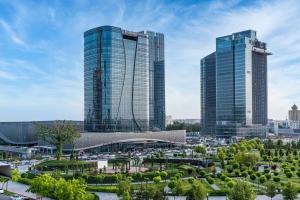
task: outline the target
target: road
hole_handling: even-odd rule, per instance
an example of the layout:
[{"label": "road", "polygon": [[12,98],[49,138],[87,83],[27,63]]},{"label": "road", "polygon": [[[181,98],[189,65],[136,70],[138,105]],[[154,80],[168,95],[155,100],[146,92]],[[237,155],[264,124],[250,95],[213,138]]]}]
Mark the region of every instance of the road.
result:
[{"label": "road", "polygon": [[5,195],[0,194],[0,200],[11,200],[11,198]]}]

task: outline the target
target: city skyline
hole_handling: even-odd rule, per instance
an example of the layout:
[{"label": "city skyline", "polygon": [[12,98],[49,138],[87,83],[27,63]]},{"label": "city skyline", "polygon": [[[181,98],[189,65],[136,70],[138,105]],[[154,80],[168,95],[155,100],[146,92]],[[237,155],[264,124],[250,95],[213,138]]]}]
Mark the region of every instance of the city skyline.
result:
[{"label": "city skyline", "polygon": [[150,1],[136,4],[131,1],[104,2],[91,6],[90,2],[75,1],[71,4],[56,1],[38,4],[31,1],[24,3],[16,1],[0,1],[0,33],[3,37],[0,41],[0,48],[5,50],[0,52],[0,121],[22,121],[64,119],[83,120],[83,43],[82,36],[84,31],[94,27],[105,25],[111,25],[134,31],[149,30],[165,34],[166,62],[166,114],[171,115],[175,118],[200,118],[200,90],[199,86],[200,78],[200,71],[199,67],[200,59],[214,50],[214,42],[216,37],[248,29],[256,30],[260,39],[266,42],[274,55],[269,60],[268,67],[269,77],[269,118],[278,119],[284,119],[288,115],[287,111],[293,103],[300,104],[299,81],[299,53],[298,37],[300,30],[300,26],[297,22],[300,5],[297,1],[274,1],[270,2],[258,1],[250,4],[245,1],[230,1],[226,3],[219,1],[196,3],[192,1],[184,2],[171,2]]}]

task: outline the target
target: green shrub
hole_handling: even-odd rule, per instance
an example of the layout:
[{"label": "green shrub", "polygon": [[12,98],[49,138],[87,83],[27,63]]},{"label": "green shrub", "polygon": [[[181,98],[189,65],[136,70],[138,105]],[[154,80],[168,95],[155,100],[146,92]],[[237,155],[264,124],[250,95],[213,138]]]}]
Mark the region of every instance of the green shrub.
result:
[{"label": "green shrub", "polygon": [[241,176],[245,178],[248,176],[247,172],[242,172]]},{"label": "green shrub", "polygon": [[87,186],[87,189],[88,191],[99,192],[115,193],[119,190],[118,189],[116,186]]},{"label": "green shrub", "polygon": [[30,185],[32,181],[31,179],[27,178],[21,178],[23,177],[20,178],[17,180],[18,182],[23,184]]},{"label": "green shrub", "polygon": [[280,175],[279,174],[279,172],[275,171],[272,173],[276,176]]},{"label": "green shrub", "polygon": [[270,172],[270,169],[264,169],[264,173],[267,174]]},{"label": "green shrub", "polygon": [[206,179],[209,184],[213,184],[214,183],[214,179],[212,177],[208,176]]},{"label": "green shrub", "polygon": [[220,178],[222,181],[226,181],[224,180],[228,177],[226,175],[222,174]]},{"label": "green shrub", "polygon": [[255,180],[256,178],[257,177],[253,174],[251,174],[250,177],[251,180]]},{"label": "green shrub", "polygon": [[256,172],[256,176],[259,177],[261,176],[261,173],[260,172]]},{"label": "green shrub", "polygon": [[270,180],[271,176],[271,174],[266,174],[265,176],[267,180]]},{"label": "green shrub", "polygon": [[228,182],[227,183],[228,187],[231,188],[234,186],[234,182],[232,180]]},{"label": "green shrub", "polygon": [[287,172],[286,175],[287,178],[291,178],[293,176],[292,172]]},{"label": "green shrub", "polygon": [[202,178],[203,177],[207,174],[203,171],[200,171],[199,174]]},{"label": "green shrub", "polygon": [[280,177],[274,176],[276,177],[273,177],[274,182],[280,182]]}]

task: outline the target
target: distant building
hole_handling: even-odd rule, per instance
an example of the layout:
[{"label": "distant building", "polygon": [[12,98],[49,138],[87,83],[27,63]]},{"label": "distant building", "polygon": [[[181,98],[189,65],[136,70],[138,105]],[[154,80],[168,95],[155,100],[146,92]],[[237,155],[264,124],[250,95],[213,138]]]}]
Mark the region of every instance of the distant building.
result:
[{"label": "distant building", "polygon": [[200,120],[198,119],[174,119],[173,122],[176,122],[190,124],[195,124],[200,123]]},{"label": "distant building", "polygon": [[291,110],[289,110],[289,120],[294,121],[300,121],[300,110],[298,110],[298,107],[294,104],[291,108]]},{"label": "distant building", "polygon": [[166,126],[171,125],[173,124],[173,120],[171,115],[167,115],[166,118]]},{"label": "distant building", "polygon": [[213,53],[201,59],[201,93],[201,120],[202,128],[201,133],[205,135],[208,135],[215,134],[216,118],[216,55],[217,54]]},{"label": "distant building", "polygon": [[157,131],[165,129],[165,75],[164,52],[164,34],[152,32],[149,31],[135,32],[124,30],[118,27],[108,26],[101,26],[84,32],[84,126],[86,131],[93,132],[112,132],[116,131],[121,132],[133,131],[137,132],[153,130]]}]

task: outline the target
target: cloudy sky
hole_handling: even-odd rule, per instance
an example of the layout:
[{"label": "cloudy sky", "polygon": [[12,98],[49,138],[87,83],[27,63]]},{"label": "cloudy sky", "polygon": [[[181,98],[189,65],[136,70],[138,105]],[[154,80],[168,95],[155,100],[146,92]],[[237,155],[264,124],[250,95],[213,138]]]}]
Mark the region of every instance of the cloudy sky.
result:
[{"label": "cloudy sky", "polygon": [[177,118],[200,118],[200,109],[199,60],[215,50],[215,38],[221,36],[248,29],[255,29],[260,40],[267,42],[268,48],[274,55],[270,56],[268,62],[269,73],[268,77],[269,87],[269,118],[278,119],[285,119],[287,111],[293,103],[300,104],[300,2],[296,0],[274,1],[196,1],[189,0],[171,1],[151,0],[147,1],[97,0],[72,0],[64,1],[60,0],[42,1],[0,0],[0,121],[16,121],[66,119],[83,120],[83,32],[91,28],[103,25],[115,25],[132,31],[149,30],[165,33],[166,63],[166,102],[167,114]]}]

